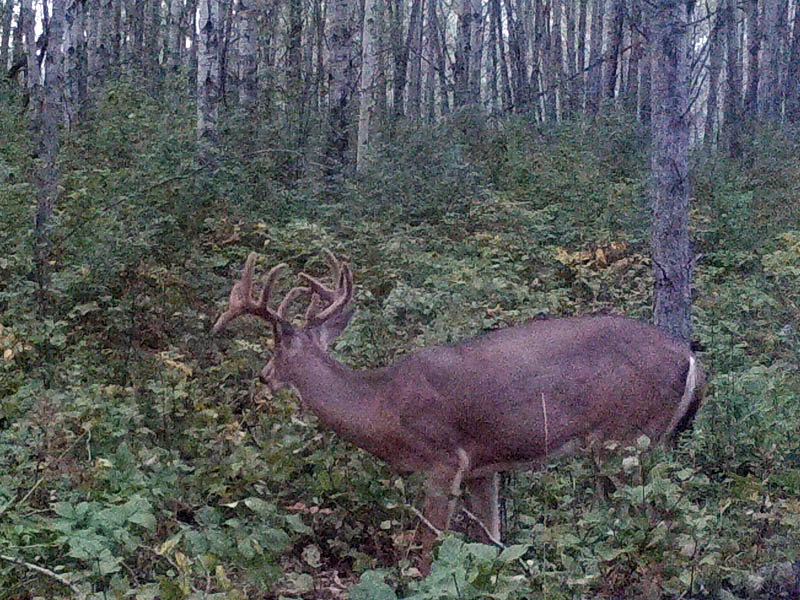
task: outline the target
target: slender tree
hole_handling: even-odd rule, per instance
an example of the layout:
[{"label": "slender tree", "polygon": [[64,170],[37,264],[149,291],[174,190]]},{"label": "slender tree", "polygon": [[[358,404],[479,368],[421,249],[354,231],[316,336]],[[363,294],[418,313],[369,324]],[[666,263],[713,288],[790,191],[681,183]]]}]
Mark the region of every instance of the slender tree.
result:
[{"label": "slender tree", "polygon": [[718,131],[719,113],[718,90],[724,48],[722,36],[722,26],[724,18],[719,11],[714,18],[709,37],[708,84],[704,132],[703,137],[706,148],[710,149],[715,141]]},{"label": "slender tree", "polygon": [[738,14],[737,0],[724,0],[724,18],[726,30],[727,51],[726,70],[726,88],[724,112],[724,122],[726,131],[728,152],[731,157],[736,158],[742,155],[741,139],[742,132],[741,111],[742,85],[742,75],[739,51],[740,47],[738,29]]},{"label": "slender tree", "polygon": [[258,21],[260,5],[257,0],[239,0],[237,9],[239,42],[239,54],[240,58],[239,67],[240,90],[239,98],[241,106],[249,111],[255,107],[258,94]]},{"label": "slender tree", "polygon": [[609,18],[607,19],[608,33],[607,37],[608,43],[607,51],[605,55],[604,74],[604,96],[606,103],[612,106],[616,96],[618,69],[620,62],[623,37],[623,29],[625,8],[625,4],[624,0],[611,0]]},{"label": "slender tree", "polygon": [[415,121],[419,119],[421,106],[422,64],[421,60],[422,54],[424,15],[424,0],[413,0],[412,3],[406,44],[408,56],[408,78],[407,111],[409,118]]},{"label": "slender tree", "polygon": [[218,0],[198,0],[197,7],[198,45],[197,55],[198,59],[197,76],[197,135],[199,158],[203,164],[214,164],[218,144],[218,113],[220,76],[219,61],[220,9]]},{"label": "slender tree", "polygon": [[587,76],[587,112],[592,115],[597,113],[599,106],[601,94],[603,38],[603,31],[605,0],[592,0],[592,9],[591,34],[588,73]]},{"label": "slender tree", "polygon": [[748,56],[747,71],[747,81],[744,99],[744,117],[753,120],[757,118],[758,114],[759,63],[759,56],[761,41],[761,37],[759,25],[759,0],[747,0],[747,52]]},{"label": "slender tree", "polygon": [[[327,174],[329,178],[340,173],[347,163],[350,129],[348,116],[354,81],[355,71],[352,56],[353,47],[352,43],[353,29],[351,19],[351,3],[347,0],[332,0],[330,5],[329,70],[329,106],[327,152]],[[395,99],[401,106],[403,99]],[[394,91],[398,91],[397,84]]]},{"label": "slender tree", "polygon": [[364,7],[364,20],[362,30],[362,65],[359,90],[360,101],[358,127],[356,171],[360,173],[364,171],[369,160],[371,138],[376,126],[376,105],[374,91],[377,70],[378,46],[378,0],[366,0]]},{"label": "slender tree", "polygon": [[800,123],[800,3],[795,1],[794,6],[795,10],[794,12],[793,27],[789,55],[787,75],[787,96],[786,111],[788,120],[794,123]]},{"label": "slender tree", "polygon": [[9,44],[11,36],[11,29],[13,10],[14,5],[13,0],[5,0],[0,7],[0,64],[2,67],[2,74],[4,74],[9,67]]},{"label": "slender tree", "polygon": [[652,143],[650,198],[652,217],[652,245],[654,292],[654,323],[688,344],[690,339],[692,258],[690,251],[688,228],[690,185],[688,169],[689,121],[688,107],[689,77],[687,42],[687,30],[688,13],[686,0],[654,0],[651,7],[652,113]]},{"label": "slender tree", "polygon": [[780,72],[782,65],[782,39],[784,16],[782,0],[772,0],[764,3],[764,26],[763,31],[765,44],[763,50],[764,59],[763,66],[763,77],[759,92],[760,113],[766,121],[775,122],[780,119],[782,101]]}]

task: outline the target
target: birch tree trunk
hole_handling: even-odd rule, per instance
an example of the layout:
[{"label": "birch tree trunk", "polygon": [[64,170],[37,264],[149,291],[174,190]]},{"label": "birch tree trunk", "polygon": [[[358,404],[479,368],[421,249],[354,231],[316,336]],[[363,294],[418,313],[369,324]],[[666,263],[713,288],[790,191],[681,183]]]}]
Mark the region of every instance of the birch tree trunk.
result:
[{"label": "birch tree trunk", "polygon": [[259,6],[257,0],[239,0],[237,14],[239,21],[239,53],[240,57],[239,68],[240,89],[239,94],[240,105],[249,112],[256,106],[258,94],[258,26]]},{"label": "birch tree trunk", "polygon": [[169,9],[168,31],[167,35],[168,39],[167,66],[169,72],[175,73],[180,69],[181,63],[183,37],[181,33],[181,23],[183,11],[183,0],[170,0]]},{"label": "birch tree trunk", "polygon": [[795,1],[794,23],[791,40],[791,46],[789,54],[787,77],[787,100],[786,107],[787,119],[793,123],[800,123],[800,3]]},{"label": "birch tree trunk", "polygon": [[723,53],[722,25],[724,21],[718,12],[714,19],[709,40],[709,64],[708,93],[706,105],[706,114],[704,130],[704,144],[707,149],[711,149],[716,140],[719,126],[719,104],[718,99],[719,79],[722,65]]},{"label": "birch tree trunk", "polygon": [[780,80],[781,56],[781,35],[782,31],[781,6],[782,2],[778,0],[770,0],[764,4],[764,21],[763,76],[759,92],[760,100],[760,112],[766,122],[776,122],[780,120],[781,112],[781,91]]},{"label": "birch tree trunk", "polygon": [[198,42],[197,55],[198,64],[197,71],[197,140],[200,160],[202,164],[214,165],[218,144],[218,136],[219,68],[219,42],[220,10],[218,0],[198,0],[197,9]]},{"label": "birch tree trunk", "polygon": [[654,290],[654,323],[688,345],[690,340],[691,322],[691,292],[692,258],[689,245],[688,226],[690,187],[688,168],[689,125],[688,102],[689,73],[686,34],[688,15],[686,2],[678,0],[655,0],[651,8],[652,98],[652,145],[650,199],[653,222],[651,243],[652,247]]},{"label": "birch tree trunk", "polygon": [[616,95],[618,69],[623,36],[624,12],[625,8],[623,0],[611,0],[611,13],[608,20],[608,49],[606,54],[605,63],[603,71],[604,75],[604,97],[606,102],[609,106],[613,105]]},{"label": "birch tree trunk", "polygon": [[352,58],[352,27],[349,0],[332,0],[330,5],[329,70],[329,108],[327,150],[327,170],[326,174],[329,178],[338,174],[347,166],[347,157],[350,131],[348,116],[355,71]]},{"label": "birch tree trunk", "polygon": [[1,16],[2,14],[0,37],[0,66],[2,66],[2,71],[0,74],[4,76],[9,67],[9,45],[11,33],[11,27],[13,8],[14,4],[13,0],[5,0],[0,11]]},{"label": "birch tree trunk", "polygon": [[69,125],[83,120],[88,102],[86,40],[83,33],[85,25],[85,4],[80,0],[70,0],[65,12],[64,39],[64,59],[66,103],[66,116]]},{"label": "birch tree trunk", "polygon": [[589,69],[587,75],[587,88],[586,111],[591,115],[595,115],[599,108],[601,94],[603,46],[604,0],[593,0],[592,5],[590,50],[589,57]]},{"label": "birch tree trunk", "polygon": [[45,77],[41,97],[41,106],[38,110],[39,116],[39,152],[40,164],[37,179],[37,209],[34,224],[35,249],[34,254],[35,269],[39,293],[40,313],[47,314],[47,295],[50,279],[49,273],[50,235],[54,207],[57,200],[59,175],[57,164],[59,148],[59,128],[62,118],[61,94],[63,87],[63,64],[62,43],[65,7],[64,0],[54,0],[46,31],[47,39],[45,55]]},{"label": "birch tree trunk", "polygon": [[747,119],[754,120],[758,118],[759,60],[761,37],[759,25],[759,5],[758,0],[747,0],[747,51],[748,55],[747,72],[747,85],[744,100],[744,115]]},{"label": "birch tree trunk", "polygon": [[742,154],[741,139],[741,131],[742,125],[741,120],[742,74],[739,59],[739,45],[737,5],[737,0],[725,0],[724,15],[726,30],[727,50],[726,73],[726,89],[724,115],[724,120],[726,132],[728,153],[733,158],[739,158]]},{"label": "birch tree trunk", "polygon": [[359,90],[360,94],[360,100],[357,143],[356,168],[356,173],[363,173],[369,162],[372,133],[376,125],[376,106],[374,93],[375,78],[377,73],[378,43],[378,0],[366,0],[364,7],[364,16],[362,32],[362,66]]},{"label": "birch tree trunk", "polygon": [[410,119],[415,121],[419,119],[421,107],[421,85],[422,67],[421,58],[423,35],[424,0],[413,0],[412,5],[406,46],[408,54],[408,79],[407,112]]},{"label": "birch tree trunk", "polygon": [[625,97],[625,105],[629,113],[633,115],[637,115],[639,87],[639,66],[642,59],[644,44],[641,33],[642,9],[642,0],[633,0],[631,8],[631,23],[630,27],[631,43],[631,49],[630,58],[628,64],[628,73],[626,78]]},{"label": "birch tree trunk", "polygon": [[484,40],[484,16],[482,0],[471,0],[472,7],[471,28],[470,34],[471,38],[470,46],[471,52],[469,64],[469,103],[475,106],[481,106],[481,94],[482,72]]}]

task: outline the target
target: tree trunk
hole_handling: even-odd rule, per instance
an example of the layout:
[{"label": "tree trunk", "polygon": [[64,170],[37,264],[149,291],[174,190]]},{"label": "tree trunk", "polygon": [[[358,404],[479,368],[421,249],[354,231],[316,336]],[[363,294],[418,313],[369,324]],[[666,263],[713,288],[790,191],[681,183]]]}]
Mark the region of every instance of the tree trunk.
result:
[{"label": "tree trunk", "polygon": [[719,78],[721,70],[723,55],[722,25],[725,23],[719,12],[714,19],[709,41],[709,66],[708,91],[704,132],[704,146],[710,150],[715,141],[718,132],[719,112],[718,100]]},{"label": "tree trunk", "polygon": [[408,87],[407,110],[409,118],[415,121],[419,119],[421,106],[421,83],[422,67],[421,58],[423,35],[423,14],[424,4],[423,0],[413,0],[412,5],[406,46],[408,58]]},{"label": "tree trunk", "polygon": [[198,64],[197,71],[197,138],[200,163],[211,165],[215,163],[218,144],[218,124],[219,84],[220,71],[219,66],[220,5],[217,0],[198,0],[197,9],[198,42],[197,55]]},{"label": "tree trunk", "polygon": [[34,256],[35,269],[39,291],[40,312],[45,315],[48,307],[46,297],[49,287],[50,232],[54,207],[57,200],[59,175],[57,163],[59,148],[59,127],[62,117],[61,95],[63,87],[63,60],[62,47],[64,16],[65,11],[64,0],[53,0],[52,9],[46,30],[45,76],[41,98],[41,106],[37,111],[39,115],[39,153],[40,163],[37,181],[37,209],[34,224],[35,251]]},{"label": "tree trunk", "polygon": [[505,48],[505,43],[503,34],[502,19],[500,0],[490,0],[490,9],[494,16],[496,31],[499,61],[501,93],[501,105],[504,113],[509,113],[513,108],[512,94]]},{"label": "tree trunk", "polygon": [[624,0],[611,0],[610,8],[611,12],[608,22],[609,29],[607,38],[608,40],[608,49],[606,55],[604,69],[604,95],[606,103],[610,106],[613,105],[616,95],[618,69],[623,36],[624,4]]},{"label": "tree trunk", "polygon": [[729,155],[734,158],[740,157],[742,153],[741,140],[741,110],[742,76],[739,59],[738,11],[736,0],[725,0],[724,14],[726,30],[727,50],[726,73],[726,88],[724,117],[727,140],[727,146]]},{"label": "tree trunk", "polygon": [[630,28],[631,44],[631,50],[626,80],[625,93],[625,106],[629,113],[635,115],[637,114],[639,86],[639,66],[642,59],[644,46],[644,41],[641,34],[642,10],[642,0],[633,0],[631,10]]},{"label": "tree trunk", "polygon": [[471,49],[469,83],[469,103],[475,106],[481,106],[481,92],[484,37],[484,16],[482,0],[472,0],[471,37],[471,41],[470,45]]},{"label": "tree trunk", "polygon": [[579,90],[577,87],[576,56],[576,36],[575,3],[571,1],[564,2],[566,25],[566,30],[565,34],[566,42],[566,68],[564,72],[565,80],[565,85],[561,87],[564,94],[562,106],[562,114],[567,115],[572,115],[577,111],[578,107]]},{"label": "tree trunk", "polygon": [[[552,14],[551,37],[551,51],[552,57],[550,63],[550,67],[553,73],[552,77],[554,82],[553,97],[557,98],[556,112],[558,109],[559,104],[563,110],[566,100],[564,88],[564,73],[562,39],[562,0],[552,0],[551,5]],[[560,118],[557,112],[556,113],[556,120]]]},{"label": "tree trunk", "polygon": [[454,103],[455,107],[461,107],[469,103],[469,78],[472,40],[471,31],[471,26],[473,15],[472,0],[460,0],[457,24],[457,34],[454,73]]},{"label": "tree trunk", "polygon": [[509,41],[509,60],[511,64],[512,78],[513,102],[514,112],[523,113],[530,109],[531,97],[530,85],[527,73],[527,68],[523,52],[524,42],[518,17],[514,16],[511,0],[505,0]]},{"label": "tree trunk", "polygon": [[578,7],[577,57],[577,76],[574,81],[576,101],[575,110],[579,111],[583,109],[583,99],[586,93],[586,75],[585,71],[586,65],[587,16],[588,0],[579,0]]},{"label": "tree trunk", "polygon": [[794,22],[788,63],[787,82],[787,96],[786,109],[787,119],[793,123],[800,123],[800,3],[795,2]]},{"label": "tree trunk", "polygon": [[603,55],[602,57],[603,46],[604,0],[593,0],[592,5],[591,38],[590,43],[589,64],[589,68],[587,76],[587,91],[586,110],[590,115],[594,115],[598,112],[601,94],[602,69]]},{"label": "tree trunk", "polygon": [[4,76],[9,67],[9,45],[11,33],[11,27],[13,8],[13,0],[5,0],[0,13],[2,16],[2,30],[0,33],[0,64],[2,67],[2,72],[0,75]]},{"label": "tree trunk", "polygon": [[240,68],[239,75],[240,82],[239,99],[240,104],[248,113],[256,106],[258,97],[258,19],[260,6],[256,0],[239,0],[237,15],[238,19]]},{"label": "tree trunk", "polygon": [[[332,0],[330,5],[329,72],[329,109],[327,151],[327,178],[340,174],[347,165],[347,156],[350,132],[348,114],[355,72],[352,59],[352,28],[350,10],[350,2],[346,0]],[[402,108],[402,99],[396,99]]]},{"label": "tree trunk", "polygon": [[439,35],[436,26],[436,5],[434,0],[428,0],[425,6],[427,17],[424,24],[423,65],[425,83],[423,97],[423,117],[426,123],[434,123],[436,114],[435,104],[436,96],[436,70],[437,50]]},{"label": "tree trunk", "polygon": [[780,81],[781,53],[781,0],[770,0],[764,4],[764,25],[763,29],[764,41],[763,55],[764,59],[762,66],[763,75],[759,92],[760,100],[760,113],[766,121],[776,123],[781,117],[781,92]]},{"label": "tree trunk", "polygon": [[86,41],[83,33],[85,25],[85,4],[80,0],[70,0],[65,13],[64,49],[65,59],[65,72],[66,114],[69,126],[83,120],[88,102]]},{"label": "tree trunk", "polygon": [[364,7],[364,17],[362,31],[362,65],[359,92],[360,100],[358,126],[356,166],[356,173],[363,173],[369,163],[372,135],[376,126],[376,106],[374,92],[375,79],[377,74],[378,44],[378,0],[366,0]]},{"label": "tree trunk", "polygon": [[758,0],[747,0],[747,50],[748,54],[747,75],[747,85],[745,93],[743,117],[755,121],[758,117],[759,59],[759,55],[761,39],[759,24],[759,11]]},{"label": "tree trunk", "polygon": [[40,66],[37,48],[34,24],[35,24],[33,6],[33,0],[22,0],[21,6],[20,19],[23,28],[25,39],[25,48],[27,60],[26,75],[26,86],[30,99],[30,105],[33,110],[33,121],[35,124],[38,117],[39,94],[41,88],[40,73]]},{"label": "tree trunk", "polygon": [[688,14],[685,2],[672,0],[656,0],[651,10],[652,101],[653,105],[650,201],[652,213],[652,245],[654,292],[654,323],[688,345],[690,339],[692,258],[689,245],[688,226],[690,187],[688,168],[688,149],[689,141],[688,86],[689,72],[686,33]]}]

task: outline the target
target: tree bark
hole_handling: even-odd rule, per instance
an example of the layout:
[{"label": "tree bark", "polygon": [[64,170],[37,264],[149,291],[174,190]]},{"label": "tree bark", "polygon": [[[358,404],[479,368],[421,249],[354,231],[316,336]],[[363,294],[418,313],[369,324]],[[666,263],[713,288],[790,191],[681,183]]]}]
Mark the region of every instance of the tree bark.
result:
[{"label": "tree bark", "polygon": [[218,115],[219,93],[219,48],[220,8],[218,0],[198,0],[197,8],[198,44],[197,55],[198,59],[197,76],[197,137],[199,157],[202,164],[211,165],[215,164],[218,144]]},{"label": "tree bark", "polygon": [[13,8],[14,4],[13,0],[5,0],[0,11],[1,16],[2,14],[0,37],[0,64],[2,67],[2,74],[4,75],[9,67],[9,45],[11,33],[11,27]]},{"label": "tree bark", "polygon": [[378,0],[365,0],[362,32],[362,65],[359,92],[360,99],[357,142],[356,173],[363,173],[369,164],[371,140],[376,124],[376,106],[374,93],[374,85],[377,72],[378,44]]},{"label": "tree bark", "polygon": [[86,41],[83,33],[85,25],[85,4],[80,0],[70,0],[65,13],[64,40],[65,68],[66,115],[69,126],[83,120],[88,102]]},{"label": "tree bark", "polygon": [[710,33],[709,44],[709,64],[708,91],[704,132],[704,144],[707,150],[711,149],[716,139],[719,126],[719,112],[718,99],[719,79],[722,65],[723,51],[722,26],[725,19],[717,13]]},{"label": "tree bark", "polygon": [[23,41],[23,37],[24,25],[21,5],[23,0],[20,0],[20,11],[12,39],[12,64],[15,65],[20,63],[26,60],[26,53]]},{"label": "tree bark", "polygon": [[748,54],[747,75],[747,84],[744,101],[744,117],[750,120],[756,120],[758,116],[759,61],[761,37],[759,25],[759,5],[758,0],[747,0],[747,50]]},{"label": "tree bark", "polygon": [[688,231],[690,187],[688,168],[688,148],[689,142],[688,85],[689,74],[686,32],[688,17],[686,2],[679,0],[656,0],[651,8],[652,94],[653,111],[652,120],[652,145],[650,197],[652,216],[652,246],[654,289],[654,323],[688,345],[690,340],[691,320],[691,283],[692,267]]},{"label": "tree bark", "polygon": [[727,51],[726,74],[726,90],[724,114],[728,153],[733,158],[738,158],[742,155],[741,136],[742,132],[741,113],[742,83],[742,74],[740,66],[737,4],[737,0],[725,0],[724,15],[726,29]]},{"label": "tree bark", "polygon": [[781,88],[780,83],[781,53],[782,13],[781,9],[782,2],[778,0],[770,0],[764,4],[764,26],[763,30],[764,40],[763,56],[764,60],[762,65],[763,77],[759,91],[760,101],[760,113],[765,121],[774,123],[780,120],[781,114]]},{"label": "tree bark", "polygon": [[603,46],[604,0],[593,0],[592,7],[591,35],[589,59],[589,68],[587,76],[587,91],[586,110],[590,115],[594,115],[598,112],[601,94],[602,69],[603,55],[602,57]]},{"label": "tree bark", "polygon": [[642,0],[633,0],[631,8],[630,30],[631,42],[631,52],[628,64],[628,71],[626,79],[625,94],[625,105],[630,114],[636,115],[638,106],[639,82],[639,69],[640,63],[643,57],[644,43],[641,33],[642,11]]},{"label": "tree bark", "polygon": [[580,91],[578,87],[578,82],[576,60],[576,22],[575,3],[571,1],[564,2],[566,25],[566,30],[565,34],[566,42],[566,68],[564,73],[566,77],[565,91],[564,92],[565,96],[562,108],[563,115],[572,115],[577,111]]},{"label": "tree bark", "polygon": [[551,12],[550,49],[549,68],[552,75],[548,78],[550,82],[552,100],[551,105],[553,121],[557,121],[559,118],[558,107],[560,102],[562,109],[565,101],[564,86],[563,87],[564,75],[562,41],[562,4],[561,0],[551,0],[550,4]]},{"label": "tree bark", "polygon": [[513,105],[515,113],[525,113],[530,109],[531,97],[530,84],[527,73],[527,67],[523,53],[524,39],[518,17],[514,13],[511,0],[505,0],[509,43],[509,58],[512,74]]},{"label": "tree bark", "polygon": [[[329,109],[327,151],[327,170],[326,175],[329,179],[338,174],[347,166],[347,158],[350,131],[348,115],[355,73],[352,57],[352,28],[349,0],[332,0],[330,5],[329,72]],[[402,99],[397,99],[400,107],[402,107]],[[396,85],[395,92],[399,92]]]},{"label": "tree bark", "polygon": [[408,72],[408,86],[407,111],[409,118],[415,121],[419,119],[421,107],[421,83],[422,67],[421,58],[423,35],[423,14],[424,4],[423,0],[413,0],[412,4],[406,45],[408,58],[407,64]]},{"label": "tree bark", "polygon": [[787,98],[786,107],[787,119],[793,123],[800,123],[800,3],[795,2],[794,22],[791,40],[791,46],[789,54],[787,77]]},{"label": "tree bark", "polygon": [[239,75],[240,83],[239,98],[240,104],[248,113],[256,106],[258,95],[258,26],[259,6],[257,0],[239,0],[237,15],[238,19],[240,68]]},{"label": "tree bark", "polygon": [[618,69],[623,36],[624,12],[625,8],[623,0],[611,0],[611,13],[608,20],[608,48],[605,59],[604,71],[604,95],[606,103],[613,105],[616,95]]},{"label": "tree bark", "polygon": [[490,10],[493,11],[496,30],[499,61],[501,92],[501,105],[504,113],[508,113],[512,111],[513,107],[513,101],[506,54],[502,23],[502,16],[500,0],[490,0]]},{"label": "tree bark", "polygon": [[34,236],[35,242],[34,261],[39,294],[40,314],[46,314],[48,309],[47,296],[50,280],[49,265],[50,247],[50,233],[54,208],[57,200],[59,175],[57,163],[59,148],[59,128],[62,118],[61,94],[63,87],[63,60],[62,47],[64,16],[65,11],[64,0],[53,0],[51,12],[46,30],[45,59],[45,77],[41,97],[41,105],[37,111],[39,115],[39,152],[40,164],[37,179],[37,209],[34,224]]}]

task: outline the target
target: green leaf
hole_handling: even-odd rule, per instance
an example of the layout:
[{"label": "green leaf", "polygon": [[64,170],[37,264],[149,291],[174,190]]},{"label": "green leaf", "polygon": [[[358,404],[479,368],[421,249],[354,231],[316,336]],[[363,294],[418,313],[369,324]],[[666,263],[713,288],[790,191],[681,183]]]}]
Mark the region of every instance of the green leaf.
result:
[{"label": "green leaf", "polygon": [[521,558],[528,551],[531,546],[528,544],[517,544],[506,547],[498,557],[498,561],[505,563],[513,562]]},{"label": "green leaf", "polygon": [[358,584],[350,590],[349,600],[397,600],[397,596],[392,588],[384,582],[384,575],[381,571],[366,571],[362,574]]}]

